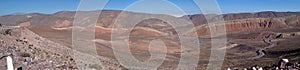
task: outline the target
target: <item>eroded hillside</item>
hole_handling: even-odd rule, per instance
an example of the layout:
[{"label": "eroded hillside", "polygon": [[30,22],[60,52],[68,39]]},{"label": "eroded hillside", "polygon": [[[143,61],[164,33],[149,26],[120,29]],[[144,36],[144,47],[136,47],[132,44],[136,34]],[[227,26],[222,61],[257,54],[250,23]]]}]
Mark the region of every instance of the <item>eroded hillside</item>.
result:
[{"label": "eroded hillside", "polygon": [[[79,69],[92,69],[90,68],[102,69],[103,67],[113,69],[123,68],[118,66],[120,65],[114,62],[116,61],[103,57],[96,57],[89,54],[83,53],[76,51],[74,51],[70,48],[51,41],[36,34],[26,28],[20,27],[22,28],[11,26],[2,26],[0,32],[0,62],[1,66],[0,68],[1,70],[5,70],[6,68],[6,61],[5,61],[7,56],[11,56],[13,58],[13,62],[16,69],[20,68],[21,69],[28,70],[49,69],[72,69],[70,70]],[[100,65],[102,64],[97,64],[92,60],[79,60],[81,59],[75,61],[73,54],[81,55],[79,56],[89,57],[89,59],[95,58],[100,59],[101,59],[105,66]],[[78,65],[86,65],[80,67],[86,67],[84,68],[79,68]],[[15,28],[10,28],[10,27],[14,27]]]},{"label": "eroded hillside", "polygon": [[[113,29],[112,27],[115,21],[120,19],[117,18],[121,12],[125,13],[125,17],[129,19],[133,16],[155,16],[166,17],[175,20],[187,20],[192,22],[195,26],[201,44],[199,45],[201,50],[199,64],[199,69],[205,68],[209,60],[211,51],[216,49],[211,49],[211,40],[216,38],[211,38],[208,23],[207,25],[207,20],[211,21],[218,20],[218,17],[223,17],[227,33],[226,36],[228,40],[223,48],[218,49],[226,49],[226,56],[224,64],[224,67],[237,66],[251,66],[255,64],[268,66],[267,65],[276,63],[272,60],[278,60],[282,58],[288,58],[294,61],[300,60],[299,59],[297,50],[299,49],[299,38],[300,17],[298,12],[268,12],[248,13],[226,14],[222,15],[210,14],[207,16],[216,16],[210,19],[205,19],[204,14],[189,15],[181,17],[175,17],[167,15],[137,13],[124,11],[118,11],[109,10],[105,11],[102,11],[94,28],[83,29],[79,27],[72,27],[74,16],[77,12],[67,11],[60,12],[53,14],[40,14],[36,13],[21,15],[9,15],[0,17],[0,22],[9,25],[17,25],[23,27],[27,27],[20,30],[25,32],[23,36],[17,37],[6,35],[2,35],[4,39],[16,43],[14,40],[17,39],[23,40],[29,42],[25,46],[33,44],[33,47],[39,47],[34,51],[46,49],[50,52],[61,53],[60,55],[67,55],[68,57],[52,57],[48,59],[60,58],[58,62],[65,60],[72,64],[70,60],[70,48],[72,48],[72,30],[85,31],[92,31],[91,29],[95,28],[95,41],[94,39],[98,54],[104,64],[104,68],[113,69],[118,69],[123,67],[115,61],[115,57],[113,51],[111,36],[112,30],[116,30],[115,34],[119,35],[118,38],[119,41],[129,41],[130,48],[137,59],[142,60],[147,60],[150,56],[149,51],[149,45],[153,39],[160,39],[165,43],[168,48],[168,54],[167,59],[159,69],[175,69],[180,57],[180,53],[184,52],[188,52],[191,50],[181,51],[180,46],[181,44],[177,33],[174,28],[187,28],[186,34],[183,36],[195,37],[191,35],[193,28],[189,28],[183,23],[177,27],[172,27],[168,22],[158,19],[153,18],[140,21],[139,24],[130,31],[127,24],[116,24],[117,29]],[[257,54],[257,51],[269,46],[270,43],[263,42],[268,38],[272,38],[272,42],[277,44],[267,49],[265,55],[263,56]],[[130,32],[130,39],[127,40],[121,35],[127,32]],[[246,60],[238,60],[255,57],[259,56],[259,58]],[[80,11],[83,12],[96,12],[94,11]],[[157,51],[162,50],[159,48],[154,50]],[[184,43],[193,42],[191,41],[185,41]],[[124,21],[124,22],[129,24],[129,21]],[[86,65],[83,61],[81,65]],[[218,22],[212,22],[220,25]],[[265,64],[256,63],[260,62]],[[43,57],[38,55],[37,57]],[[45,58],[40,60],[46,60]],[[26,37],[26,39],[21,38]]]}]

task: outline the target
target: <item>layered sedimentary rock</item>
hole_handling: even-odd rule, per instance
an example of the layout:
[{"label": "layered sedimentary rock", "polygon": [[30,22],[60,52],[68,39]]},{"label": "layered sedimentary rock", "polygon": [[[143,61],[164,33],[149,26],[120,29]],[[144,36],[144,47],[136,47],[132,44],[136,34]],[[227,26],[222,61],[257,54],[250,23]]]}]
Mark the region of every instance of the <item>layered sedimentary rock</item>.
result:
[{"label": "layered sedimentary rock", "polygon": [[[225,28],[227,33],[241,32],[246,31],[264,30],[281,29],[294,26],[295,25],[299,25],[299,18],[288,19],[285,17],[283,18],[255,18],[243,19],[235,20],[225,21],[225,25],[222,25],[222,23],[218,23],[216,24],[216,28],[222,28],[223,26],[227,27]],[[201,35],[205,35],[210,34],[210,28],[208,24],[204,24],[204,25],[197,26],[196,28],[198,28],[197,31],[198,34]],[[290,22],[287,22],[288,21]],[[291,22],[292,21],[294,22]]]}]

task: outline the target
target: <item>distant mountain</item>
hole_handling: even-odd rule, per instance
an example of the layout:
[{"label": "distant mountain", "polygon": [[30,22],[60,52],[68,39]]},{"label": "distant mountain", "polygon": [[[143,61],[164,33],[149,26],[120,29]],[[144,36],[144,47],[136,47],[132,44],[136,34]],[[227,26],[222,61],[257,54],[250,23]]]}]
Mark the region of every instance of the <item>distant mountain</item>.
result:
[{"label": "distant mountain", "polygon": [[[300,12],[275,12],[269,11],[254,13],[245,13],[225,14],[221,15],[211,14],[206,14],[209,16],[213,16],[212,18],[208,19],[204,18],[204,14],[186,15],[182,17],[179,17],[179,18],[167,15],[155,14],[138,13],[125,11],[115,10],[102,10],[101,14],[99,17],[96,25],[100,27],[101,28],[97,28],[96,32],[100,32],[100,34],[105,33],[110,33],[110,29],[118,16],[122,12],[124,13],[126,17],[130,18],[134,16],[139,16],[154,15],[164,17],[171,18],[175,20],[181,19],[190,20],[196,25],[197,31],[199,35],[204,35],[208,33],[209,32],[207,28],[202,28],[207,24],[207,20],[208,20],[212,21],[217,20],[221,17],[226,21],[226,27],[228,32],[235,32],[246,31],[266,29],[283,28],[293,26],[299,26],[299,20]],[[16,15],[11,15],[1,16],[0,19],[0,23],[7,25],[16,25],[28,27],[37,28],[34,26],[40,26],[52,28],[59,28],[68,29],[68,27],[72,26],[73,21],[76,13],[75,11],[63,11],[52,14],[45,14],[35,13]],[[164,29],[168,29],[163,31],[156,26],[157,24],[168,25],[170,24],[165,24],[165,22],[157,22],[157,20],[151,20],[151,19],[146,21],[140,22],[143,23],[141,27],[148,26],[148,28],[160,31],[167,32],[171,29],[167,27],[164,27]],[[117,25],[117,27],[121,28],[125,28],[129,25],[123,24],[121,25]],[[88,12],[98,12],[96,11],[78,11],[83,13]],[[123,21],[129,23],[131,23],[128,21]],[[182,26],[183,28],[184,26],[184,22]],[[154,23],[149,23],[152,22]],[[165,35],[167,34],[162,34]]]},{"label": "distant mountain", "polygon": [[[48,26],[55,27],[55,26],[60,24],[61,23],[68,22],[72,22],[76,13],[75,11],[60,11],[62,12],[58,12],[53,14],[48,14],[32,13],[28,14],[14,15],[9,15],[1,16],[0,19],[0,23],[8,25],[16,25],[26,22],[30,22],[31,25],[36,26]],[[99,16],[101,17],[108,16],[112,17],[116,17],[116,15],[117,15],[122,11],[116,11],[108,10],[104,10],[106,11],[102,11],[102,15]],[[93,12],[91,11],[79,11],[82,12]],[[110,20],[108,17],[107,19]],[[103,18],[105,19],[107,18]],[[99,20],[101,20],[100,18]]]},{"label": "distant mountain", "polygon": [[[52,14],[43,14],[37,13],[21,14],[9,15],[1,16],[0,19],[0,23],[10,25],[17,25],[26,22],[30,22],[30,24],[35,25],[44,25],[49,26],[47,25],[55,26],[55,24],[63,23],[64,22],[69,21],[67,22],[72,22],[76,13],[75,11],[63,11]],[[219,15],[213,14],[209,14],[207,15],[217,16],[215,17],[223,16],[223,19],[227,21],[228,20],[233,20],[251,18],[276,18],[290,16],[294,15],[296,16],[300,16],[300,12],[279,12],[265,11],[267,12],[249,13],[241,13],[227,14]],[[121,12],[124,12],[138,14],[144,14],[142,13],[137,13],[124,11],[116,10],[103,10],[100,16],[99,15],[99,19],[98,23],[102,24],[104,26],[109,26],[118,16]],[[197,14],[193,15],[186,15],[180,18],[186,18],[184,19],[192,20],[194,24],[199,25],[199,24],[203,24],[207,22],[205,16],[204,18],[204,14]],[[79,11],[82,12],[94,12],[92,11]],[[163,15],[161,16],[165,16],[167,15]],[[210,19],[208,20],[212,20],[214,19]]]},{"label": "distant mountain", "polygon": [[[210,19],[205,19],[204,14],[187,15],[182,17],[175,17],[168,15],[154,14],[138,13],[125,11],[115,10],[103,10],[101,14],[98,19],[95,29],[96,38],[98,38],[106,40],[110,40],[111,34],[112,26],[121,12],[122,12],[126,15],[121,15],[130,19],[131,17],[138,16],[153,15],[162,17],[166,17],[175,20],[181,19],[186,20],[191,20],[195,25],[196,31],[199,36],[210,37],[210,30],[207,24],[207,20],[215,20],[222,16],[225,21],[226,25],[226,30],[228,34],[233,33],[247,32],[254,31],[276,30],[283,29],[290,29],[288,28],[296,29],[300,27],[300,12],[272,12],[270,11],[254,13],[245,13],[225,14],[221,15],[211,14],[206,14],[209,16],[215,16]],[[28,27],[31,30],[39,35],[67,46],[71,46],[71,39],[72,29],[77,30],[71,27],[76,13],[75,11],[62,11],[52,14],[46,14],[34,13],[18,15],[8,15],[0,17],[0,23],[7,25],[16,25]],[[188,28],[184,25],[177,27],[172,27],[166,22],[162,20],[153,18],[151,19],[147,19],[140,22],[139,23],[136,28],[134,28],[131,32],[133,36],[145,36],[143,35],[152,36],[168,36],[177,35],[177,32],[172,28]],[[118,32],[122,33],[129,32],[126,24],[121,25],[117,24],[117,27],[122,28]],[[187,30],[185,35],[189,35],[192,31],[191,32],[192,28],[189,29],[191,30]],[[124,20],[125,23],[130,23],[130,20]],[[79,11],[82,12],[97,12],[95,11]],[[84,31],[90,31],[88,30],[81,30]]]}]

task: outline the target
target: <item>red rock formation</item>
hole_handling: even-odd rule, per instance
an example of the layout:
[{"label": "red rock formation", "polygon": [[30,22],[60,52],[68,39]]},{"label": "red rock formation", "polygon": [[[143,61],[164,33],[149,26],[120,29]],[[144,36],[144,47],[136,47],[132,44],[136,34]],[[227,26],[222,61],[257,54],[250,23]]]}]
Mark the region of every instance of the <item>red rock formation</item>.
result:
[{"label": "red rock formation", "polygon": [[[247,31],[262,30],[273,29],[277,29],[287,27],[286,22],[285,24],[284,20],[272,18],[253,18],[251,19],[245,19],[229,21],[226,21],[225,24],[226,29],[227,33],[240,32]],[[198,27],[197,31],[198,35],[208,35],[210,32],[208,25],[207,24],[201,27]],[[217,28],[221,27],[217,25]]]},{"label": "red rock formation", "polygon": [[164,36],[168,35],[168,34],[154,29],[145,27],[136,27],[131,31],[131,35],[134,36]]},{"label": "red rock formation", "polygon": [[17,26],[26,27],[27,27],[31,25],[30,22],[24,22],[22,23],[21,23]]},{"label": "red rock formation", "polygon": [[57,22],[55,25],[55,27],[61,27],[70,26],[71,24],[71,22],[67,20],[62,21],[64,22]]},{"label": "red rock formation", "polygon": [[227,32],[233,32],[248,31],[262,29],[268,29],[279,28],[286,27],[286,24],[282,21],[278,19],[263,19],[257,18],[259,19],[252,19],[238,20],[226,22],[226,26]]}]

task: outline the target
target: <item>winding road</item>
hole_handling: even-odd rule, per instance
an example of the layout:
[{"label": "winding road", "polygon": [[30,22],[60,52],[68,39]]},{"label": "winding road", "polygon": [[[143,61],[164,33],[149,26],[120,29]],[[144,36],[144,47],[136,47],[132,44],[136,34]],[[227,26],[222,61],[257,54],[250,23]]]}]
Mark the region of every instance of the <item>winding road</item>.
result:
[{"label": "winding road", "polygon": [[251,60],[260,58],[266,55],[266,52],[265,51],[270,48],[272,48],[278,45],[277,44],[276,42],[271,42],[271,39],[269,38],[265,38],[267,39],[263,39],[264,42],[268,44],[269,44],[269,45],[265,47],[260,49],[257,51],[255,52],[257,52],[257,56],[252,57],[244,59],[245,60]]},{"label": "winding road", "polygon": [[[239,60],[251,60],[260,58],[266,55],[266,52],[265,51],[270,48],[272,48],[278,45],[277,44],[276,42],[271,42],[272,39],[271,38],[270,38],[263,39],[264,42],[268,44],[269,44],[269,45],[263,48],[261,48],[255,52],[257,52],[257,55],[253,57],[245,58]],[[101,43],[97,42],[96,41],[96,45],[98,45],[110,50],[113,51],[113,48]],[[178,60],[179,60],[179,58],[169,55],[166,56],[166,57],[171,59]]]}]

